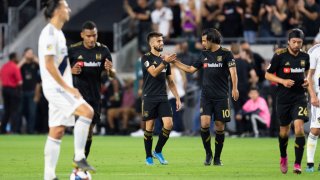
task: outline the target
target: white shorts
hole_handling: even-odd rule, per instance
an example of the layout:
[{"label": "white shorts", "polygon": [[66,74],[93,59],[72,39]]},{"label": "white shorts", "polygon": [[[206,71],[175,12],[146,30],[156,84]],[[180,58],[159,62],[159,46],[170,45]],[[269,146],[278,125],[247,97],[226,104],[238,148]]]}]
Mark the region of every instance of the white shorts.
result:
[{"label": "white shorts", "polygon": [[73,114],[76,109],[82,104],[86,103],[86,101],[82,98],[77,99],[71,94],[59,88],[58,88],[54,90],[44,90],[44,94],[49,103],[49,127],[64,126],[74,126],[75,122],[75,117]]},{"label": "white shorts", "polygon": [[320,108],[318,107],[314,107],[316,106],[311,105],[311,117],[310,128],[320,128]]}]

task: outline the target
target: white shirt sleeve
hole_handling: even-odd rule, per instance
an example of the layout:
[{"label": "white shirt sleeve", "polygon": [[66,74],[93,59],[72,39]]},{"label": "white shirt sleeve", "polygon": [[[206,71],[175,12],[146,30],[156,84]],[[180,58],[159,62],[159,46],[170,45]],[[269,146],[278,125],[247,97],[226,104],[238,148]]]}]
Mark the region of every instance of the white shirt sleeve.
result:
[{"label": "white shirt sleeve", "polygon": [[45,39],[44,44],[43,42],[44,50],[44,55],[57,55],[57,49],[56,51],[57,45],[56,46],[57,42],[57,41],[54,35],[48,35]]},{"label": "white shirt sleeve", "polygon": [[316,51],[311,51],[313,52],[309,53],[310,59],[310,69],[316,69],[317,63],[317,62],[319,58],[317,55]]}]

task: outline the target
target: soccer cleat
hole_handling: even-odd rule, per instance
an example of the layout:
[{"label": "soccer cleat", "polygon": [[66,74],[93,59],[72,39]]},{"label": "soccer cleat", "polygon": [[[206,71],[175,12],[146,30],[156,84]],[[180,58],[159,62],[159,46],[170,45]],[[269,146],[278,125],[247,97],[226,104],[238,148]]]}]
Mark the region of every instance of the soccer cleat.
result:
[{"label": "soccer cleat", "polygon": [[319,162],[318,170],[320,173],[320,164]]},{"label": "soccer cleat", "polygon": [[220,158],[215,158],[213,162],[213,165],[218,166],[223,166],[222,162],[221,162]]},{"label": "soccer cleat", "polygon": [[79,161],[76,161],[74,160],[73,164],[75,168],[81,169],[83,171],[87,171],[96,172],[95,168],[94,168],[90,165],[88,163],[86,159],[84,158]]},{"label": "soccer cleat", "polygon": [[167,165],[168,163],[164,158],[161,152],[159,153],[155,153],[157,152],[153,151],[153,156],[157,159],[158,159],[161,164],[163,165]]},{"label": "soccer cleat", "polygon": [[314,172],[314,167],[312,166],[308,166],[305,171],[308,172]]},{"label": "soccer cleat", "polygon": [[206,158],[204,162],[204,165],[207,166],[211,165],[211,163],[213,159],[213,158],[212,154],[206,154]]},{"label": "soccer cleat", "polygon": [[301,165],[296,163],[295,165],[294,163],[294,168],[293,173],[297,174],[301,174]]},{"label": "soccer cleat", "polygon": [[287,157],[283,158],[281,156],[280,163],[280,169],[283,174],[286,174],[288,170],[288,161]]},{"label": "soccer cleat", "polygon": [[154,163],[152,157],[147,157],[145,163],[146,161],[146,165],[150,165],[150,166],[154,165]]},{"label": "soccer cleat", "polygon": [[58,180],[57,176],[56,178],[52,179],[54,180]]}]

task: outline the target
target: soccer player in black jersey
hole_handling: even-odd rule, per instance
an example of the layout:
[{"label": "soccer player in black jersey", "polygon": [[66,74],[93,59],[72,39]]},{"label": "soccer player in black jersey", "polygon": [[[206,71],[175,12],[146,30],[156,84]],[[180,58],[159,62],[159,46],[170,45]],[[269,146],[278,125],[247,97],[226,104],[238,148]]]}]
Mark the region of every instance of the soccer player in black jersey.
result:
[{"label": "soccer player in black jersey", "polygon": [[216,138],[215,136],[215,151],[213,165],[222,165],[220,158],[225,137],[224,133],[225,123],[230,121],[229,91],[229,78],[231,74],[232,88],[232,96],[235,101],[238,100],[239,94],[237,87],[238,79],[237,80],[236,65],[232,53],[228,50],[220,46],[221,38],[222,38],[220,32],[215,29],[211,28],[204,31],[202,35],[202,44],[206,50],[202,51],[201,56],[194,62],[192,66],[188,66],[178,61],[172,62],[179,68],[189,73],[193,73],[203,67],[203,86],[202,90],[200,111],[201,115],[201,135],[205,151],[206,151],[206,158],[203,165],[210,165],[213,158],[211,147],[210,122],[212,114],[214,114]]},{"label": "soccer player in black jersey", "polygon": [[85,154],[87,158],[89,154],[92,142],[93,129],[96,124],[100,121],[100,95],[101,75],[104,71],[111,76],[113,76],[114,72],[112,69],[112,58],[108,47],[98,42],[97,41],[98,34],[96,24],[92,21],[88,21],[83,24],[82,28],[81,37],[83,41],[73,44],[69,47],[68,52],[70,63],[72,67],[73,81],[75,87],[78,88],[81,94],[86,101],[93,107],[94,111],[94,117],[90,126],[88,137],[85,148]]},{"label": "soccer player in black jersey", "polygon": [[273,57],[265,75],[266,79],[278,83],[277,97],[277,117],[280,123],[279,144],[281,158],[280,159],[280,169],[283,174],[287,173],[288,167],[287,148],[291,122],[293,121],[295,137],[295,160],[293,173],[301,174],[301,162],[303,155],[305,143],[304,126],[304,122],[308,121],[307,99],[306,90],[308,83],[305,79],[309,69],[309,55],[306,53],[300,50],[303,44],[304,33],[299,29],[292,29],[288,34],[288,47],[286,48],[277,50]]},{"label": "soccer player in black jersey", "polygon": [[169,103],[167,95],[166,86],[166,79],[169,88],[175,97],[176,101],[177,110],[180,110],[181,106],[181,102],[174,82],[171,73],[170,64],[167,62],[172,62],[176,58],[176,54],[162,56],[161,53],[163,49],[163,37],[161,33],[155,32],[150,32],[147,37],[147,41],[151,49],[151,51],[143,55],[141,62],[143,74],[142,113],[143,119],[146,123],[146,127],[144,135],[144,143],[146,154],[146,165],[153,165],[152,153],[151,153],[153,137],[152,138],[155,123],[155,119],[160,118],[162,119],[163,126],[162,131],[159,135],[158,141],[154,151],[153,152],[153,156],[158,159],[160,163],[164,165],[169,164],[164,158],[162,154],[162,150],[165,144],[169,137],[171,130],[173,126],[172,117],[172,110]]}]

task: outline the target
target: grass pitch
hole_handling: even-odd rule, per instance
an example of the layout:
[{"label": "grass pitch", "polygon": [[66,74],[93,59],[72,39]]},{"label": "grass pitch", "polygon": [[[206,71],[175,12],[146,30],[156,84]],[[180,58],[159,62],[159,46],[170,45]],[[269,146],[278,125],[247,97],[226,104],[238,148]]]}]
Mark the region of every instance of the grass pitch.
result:
[{"label": "grass pitch", "polygon": [[[200,137],[192,137],[170,138],[163,151],[164,155],[169,162],[169,165],[161,165],[155,159],[155,166],[151,167],[144,165],[145,155],[142,138],[121,137],[107,136],[95,136],[88,161],[97,169],[97,173],[92,175],[94,180],[117,179],[183,179],[252,179],[319,179],[320,172],[308,173],[304,172],[306,165],[306,151],[305,151],[302,164],[303,171],[301,175],[296,175],[292,173],[294,157],[294,138],[290,138],[288,149],[289,159],[289,172],[285,175],[281,174],[279,167],[279,156],[278,143],[277,139],[265,138],[258,139],[250,138],[226,138],[223,152],[221,158],[224,166],[220,167],[214,166],[204,166],[203,162],[205,155],[202,143]],[[43,168],[44,164],[43,153],[46,136],[42,135],[38,136],[21,136],[8,135],[4,136],[0,136],[0,180],[14,180],[21,179],[34,180],[43,179]],[[60,180],[68,179],[72,169],[73,145],[73,136],[64,136],[62,143],[60,157],[56,171]],[[318,143],[318,149],[315,156],[316,166],[320,160],[320,143]],[[158,140],[155,136],[153,144],[153,148]]]}]

